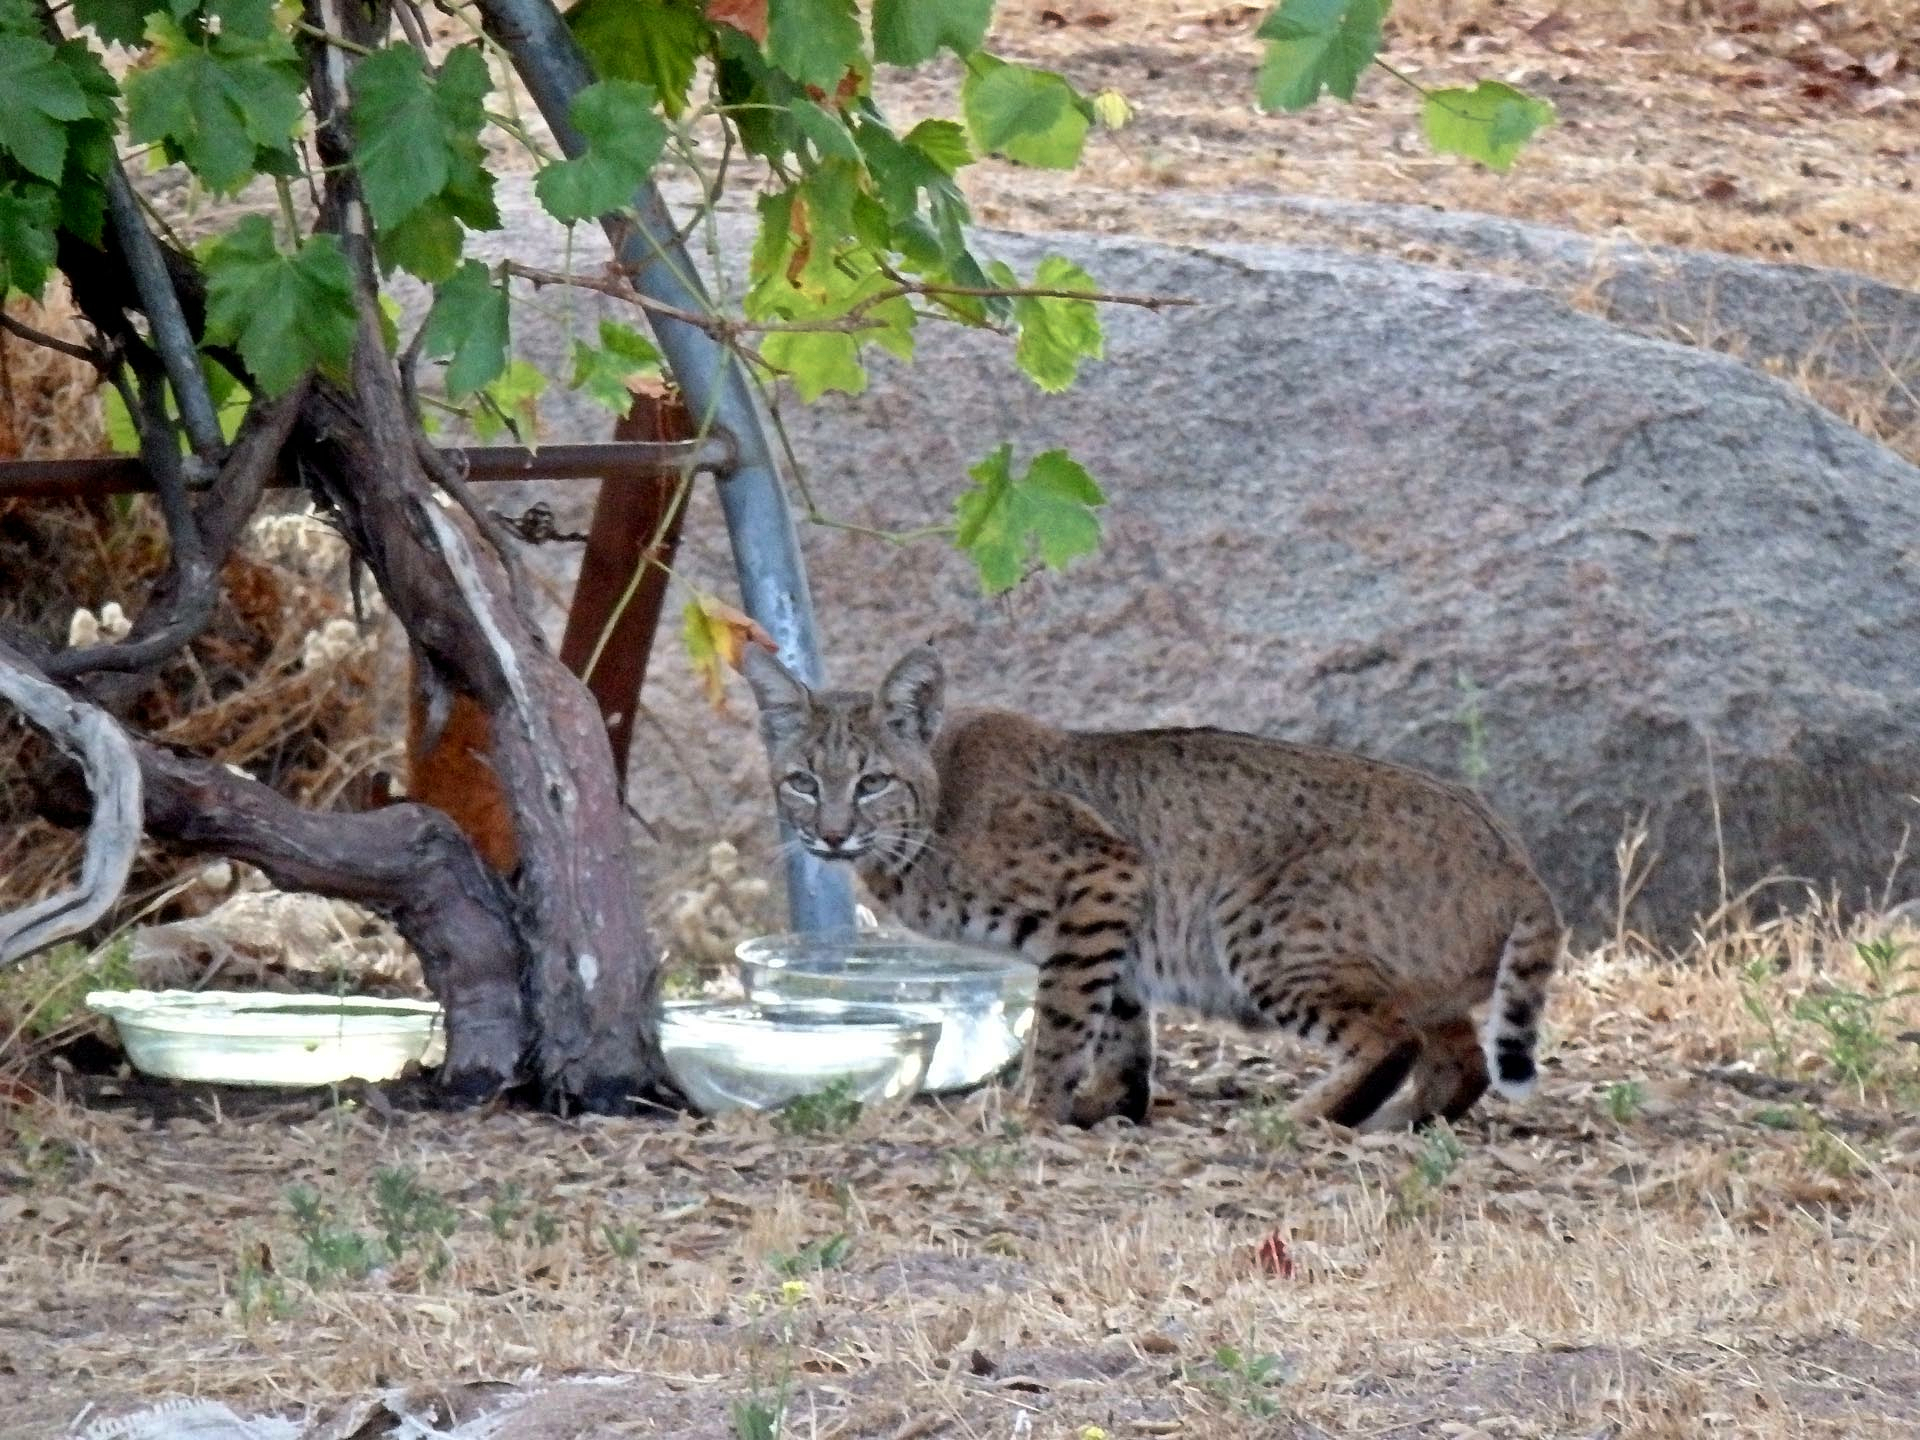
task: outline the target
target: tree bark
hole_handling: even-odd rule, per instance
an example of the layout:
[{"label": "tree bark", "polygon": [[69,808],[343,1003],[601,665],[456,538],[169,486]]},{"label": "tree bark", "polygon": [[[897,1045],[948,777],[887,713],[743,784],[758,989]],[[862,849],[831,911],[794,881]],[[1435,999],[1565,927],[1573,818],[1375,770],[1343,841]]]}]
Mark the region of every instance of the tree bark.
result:
[{"label": "tree bark", "polygon": [[[655,1037],[658,961],[640,914],[638,880],[605,727],[589,690],[552,654],[531,617],[522,611],[497,529],[483,531],[455,476],[428,472],[425,442],[381,333],[369,224],[353,172],[346,118],[346,57],[329,45],[316,48],[310,70],[318,149],[329,175],[322,222],[337,231],[355,268],[360,325],[349,386],[319,383],[304,409],[304,456],[312,479],[413,642],[420,679],[476,700],[491,715],[490,750],[512,811],[519,866],[509,881],[524,951],[536,1073],[549,1107],[621,1114],[665,1076]],[[376,44],[366,18],[335,0],[309,0],[313,20],[325,31]],[[443,976],[448,1003],[473,981],[456,960]]]}]

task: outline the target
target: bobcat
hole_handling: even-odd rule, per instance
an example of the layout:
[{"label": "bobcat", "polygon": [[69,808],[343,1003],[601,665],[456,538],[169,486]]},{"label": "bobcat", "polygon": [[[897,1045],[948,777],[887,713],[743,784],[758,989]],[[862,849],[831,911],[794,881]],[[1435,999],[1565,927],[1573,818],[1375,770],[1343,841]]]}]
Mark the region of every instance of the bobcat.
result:
[{"label": "bobcat", "polygon": [[[1176,1004],[1250,1027],[1285,1030],[1334,1048],[1344,1061],[1295,1103],[1294,1116],[1374,1129],[1460,1119],[1491,1085],[1512,1099],[1532,1092],[1538,1019],[1565,937],[1555,906],[1511,832],[1471,792],[1414,770],[1354,755],[1208,728],[1079,733],[995,710],[943,714],[944,669],[930,647],[906,653],[875,692],[809,691],[764,648],[749,646],[743,666],[757,699],[780,813],[815,856],[852,863],[872,894],[921,934],[1020,952],[1041,970],[1033,1064],[1035,1105],[1054,1119],[1088,1126],[1115,1114],[1143,1124],[1149,1112],[1153,1008]],[[1481,1001],[1489,1004],[1481,1041],[1469,1013]]]}]

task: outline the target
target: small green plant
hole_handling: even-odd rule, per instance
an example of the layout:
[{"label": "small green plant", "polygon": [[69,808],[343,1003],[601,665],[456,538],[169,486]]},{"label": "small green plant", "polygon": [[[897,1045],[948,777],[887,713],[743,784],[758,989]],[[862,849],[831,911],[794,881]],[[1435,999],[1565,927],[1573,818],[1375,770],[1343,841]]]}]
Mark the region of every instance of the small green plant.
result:
[{"label": "small green plant", "polygon": [[524,1191],[517,1182],[508,1182],[489,1200],[485,1213],[486,1220],[494,1236],[501,1240],[509,1239],[519,1220],[526,1210]]},{"label": "small green plant", "polygon": [[80,1158],[79,1150],[69,1142],[48,1137],[31,1124],[25,1112],[20,1112],[13,1122],[14,1136],[12,1149],[29,1183],[65,1184]]},{"label": "small green plant", "polygon": [[243,1255],[236,1270],[234,1288],[236,1304],[242,1321],[249,1321],[259,1315],[275,1320],[285,1320],[295,1313],[298,1307],[283,1282],[252,1255]]},{"label": "small green plant", "polygon": [[536,1243],[542,1246],[551,1245],[557,1241],[561,1232],[559,1220],[550,1211],[540,1210],[532,1216],[531,1226]]},{"label": "small green plant", "polygon": [[1764,956],[1755,959],[1742,968],[1739,982],[1743,1008],[1761,1026],[1763,1042],[1777,1071],[1784,1072],[1790,1068],[1792,1051],[1783,1022],[1783,1013],[1776,990],[1780,969],[1774,957]]},{"label": "small green plant", "polygon": [[138,983],[132,967],[132,942],[130,934],[119,934],[97,949],[70,942],[54,947],[41,955],[0,972],[0,1042],[6,1039],[8,1032],[41,1041],[84,1020],[84,997],[91,990],[132,988]]},{"label": "small green plant", "polygon": [[616,1225],[611,1222],[603,1222],[601,1228],[602,1235],[609,1251],[618,1259],[629,1261],[636,1259],[640,1253],[645,1233],[639,1225],[630,1222]]},{"label": "small green plant", "polygon": [[1188,1378],[1214,1394],[1221,1401],[1254,1418],[1272,1418],[1280,1413],[1281,1403],[1271,1392],[1289,1378],[1288,1368],[1282,1358],[1272,1353],[1259,1353],[1229,1345],[1220,1345],[1214,1352],[1209,1363],[1197,1371],[1187,1370]]},{"label": "small green plant", "polygon": [[1869,1087],[1889,1086],[1897,1093],[1914,1078],[1895,1063],[1906,1051],[1899,1038],[1903,1028],[1901,1005],[1920,993],[1914,981],[1916,969],[1899,943],[1885,937],[1856,942],[1853,951],[1867,977],[1860,987],[1825,982],[1790,1001],[1777,990],[1778,966],[1765,957],[1745,967],[1741,977],[1743,1007],[1761,1025],[1763,1041],[1778,1070],[1789,1070],[1795,1049],[1796,1029],[1803,1031],[1801,1049],[1814,1048],[1835,1076],[1864,1099]]},{"label": "small green plant", "polygon": [[819,1091],[796,1097],[778,1110],[772,1118],[775,1128],[787,1135],[837,1134],[846,1132],[857,1122],[863,1111],[862,1103],[854,1097],[852,1081],[843,1078],[830,1082]]},{"label": "small green plant", "polygon": [[808,1243],[793,1253],[775,1252],[768,1255],[768,1265],[778,1276],[794,1278],[841,1267],[851,1255],[853,1248],[852,1238],[846,1233],[842,1232]]},{"label": "small green plant", "polygon": [[447,1240],[458,1227],[458,1214],[439,1192],[423,1185],[411,1171],[394,1168],[376,1171],[374,1184],[373,1217],[380,1231],[388,1255],[396,1260],[413,1250],[422,1257],[428,1277],[438,1279],[452,1259]]},{"label": "small green plant", "polygon": [[1437,1126],[1426,1132],[1411,1168],[1398,1182],[1392,1212],[1394,1218],[1405,1220],[1420,1214],[1430,1205],[1433,1195],[1443,1186],[1466,1155],[1465,1147],[1449,1128]]},{"label": "small green plant", "polygon": [[1850,1179],[1871,1166],[1870,1157],[1828,1128],[1809,1109],[1802,1159],[1808,1168],[1840,1180]]},{"label": "small green plant", "polygon": [[1300,1141],[1299,1125],[1284,1104],[1274,1101],[1265,1101],[1252,1111],[1248,1120],[1249,1131],[1256,1144],[1263,1149],[1275,1151],[1290,1151],[1298,1148]]},{"label": "small green plant", "polygon": [[1457,685],[1463,697],[1458,717],[1463,729],[1460,758],[1461,773],[1471,786],[1479,786],[1490,772],[1481,691],[1471,677],[1462,671],[1457,677]]},{"label": "small green plant", "polygon": [[1802,1128],[1802,1119],[1799,1111],[1792,1107],[1774,1105],[1763,1107],[1755,1111],[1752,1117],[1755,1123],[1765,1128],[1784,1131]]},{"label": "small green plant", "polygon": [[303,1251],[302,1279],[313,1288],[365,1278],[387,1259],[376,1239],[340,1222],[335,1213],[310,1186],[295,1186],[286,1193]]},{"label": "small green plant", "polygon": [[1616,1125],[1626,1126],[1638,1117],[1645,1103],[1645,1088],[1639,1081],[1626,1080],[1611,1083],[1604,1093],[1605,1104],[1609,1115]]},{"label": "small green plant", "polygon": [[962,1171],[977,1181],[987,1181],[1016,1169],[1026,1156],[1022,1143],[1025,1136],[1024,1128],[1016,1121],[1010,1119],[1002,1121],[997,1139],[977,1145],[950,1147],[946,1156],[957,1180]]},{"label": "small green plant", "polygon": [[783,1281],[771,1314],[773,1333],[769,1339],[764,1296],[749,1297],[757,1318],[753,1337],[748,1350],[748,1393],[731,1404],[730,1413],[735,1440],[780,1440],[791,1394],[794,1348],[798,1322],[798,1306],[808,1295],[808,1286],[798,1278]]}]

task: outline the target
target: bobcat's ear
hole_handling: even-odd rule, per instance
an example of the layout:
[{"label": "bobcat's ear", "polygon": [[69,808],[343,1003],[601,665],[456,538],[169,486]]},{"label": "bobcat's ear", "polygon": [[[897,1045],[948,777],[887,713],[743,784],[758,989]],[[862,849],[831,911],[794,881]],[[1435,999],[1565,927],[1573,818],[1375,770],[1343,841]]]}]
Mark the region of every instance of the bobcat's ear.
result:
[{"label": "bobcat's ear", "polygon": [[877,693],[883,723],[902,738],[920,745],[930,744],[941,723],[943,709],[944,671],[936,652],[929,646],[921,646],[907,653],[890,671]]},{"label": "bobcat's ear", "polygon": [[741,659],[741,668],[755,696],[764,738],[770,746],[781,745],[794,738],[804,730],[811,712],[812,698],[807,688],[789,672],[772,651],[750,640],[745,646]]}]

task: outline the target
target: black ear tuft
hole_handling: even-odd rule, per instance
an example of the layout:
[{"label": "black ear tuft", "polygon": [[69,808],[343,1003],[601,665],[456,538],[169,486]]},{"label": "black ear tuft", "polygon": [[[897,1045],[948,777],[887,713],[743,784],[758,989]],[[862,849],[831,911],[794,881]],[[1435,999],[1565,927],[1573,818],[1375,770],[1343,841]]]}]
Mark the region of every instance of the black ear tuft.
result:
[{"label": "black ear tuft", "polygon": [[896,663],[881,685],[878,694],[879,707],[886,726],[904,739],[922,745],[930,744],[939,728],[943,713],[944,671],[936,652],[928,645],[910,651]]},{"label": "black ear tuft", "polygon": [[811,711],[812,697],[806,686],[791,674],[772,651],[750,640],[742,653],[741,668],[755,696],[764,737],[769,745],[778,745],[794,737],[804,729]]}]

